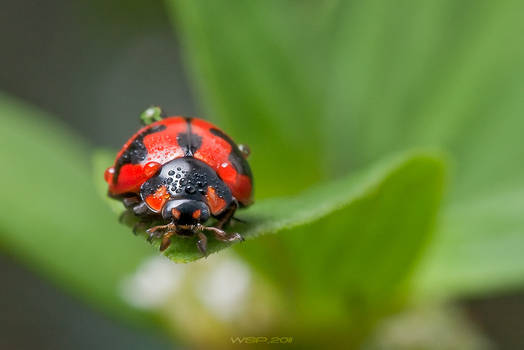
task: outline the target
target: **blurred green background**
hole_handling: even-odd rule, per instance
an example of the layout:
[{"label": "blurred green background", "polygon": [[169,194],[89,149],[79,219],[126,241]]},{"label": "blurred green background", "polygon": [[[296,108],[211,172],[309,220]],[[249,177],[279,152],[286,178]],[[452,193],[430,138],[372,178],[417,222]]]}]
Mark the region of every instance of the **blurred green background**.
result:
[{"label": "blurred green background", "polygon": [[[524,128],[524,4],[520,1],[295,1],[270,0],[250,1],[25,1],[3,0],[0,15],[0,127],[3,197],[0,213],[0,269],[3,281],[0,291],[0,349],[134,349],[274,347],[278,344],[234,344],[244,337],[267,337],[302,348],[422,349],[516,349],[524,347],[524,253],[524,143],[522,135]],[[251,145],[257,204],[242,214],[250,223],[241,227],[248,241],[193,263],[174,264],[129,232],[100,193],[102,174],[117,150],[138,127],[138,113],[151,104],[161,105],[167,113],[201,117],[214,121],[240,143]],[[170,258],[190,256],[188,251],[175,251]]]}]

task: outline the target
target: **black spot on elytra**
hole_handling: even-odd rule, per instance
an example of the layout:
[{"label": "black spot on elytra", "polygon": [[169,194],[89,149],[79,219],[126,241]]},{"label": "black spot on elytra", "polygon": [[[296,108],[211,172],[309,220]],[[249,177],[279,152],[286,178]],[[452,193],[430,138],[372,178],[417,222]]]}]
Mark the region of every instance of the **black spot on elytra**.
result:
[{"label": "black spot on elytra", "polygon": [[229,155],[228,159],[236,170],[240,174],[249,176],[251,179],[252,175],[251,170],[249,166],[242,153],[234,141],[227,135],[220,130],[215,128],[211,128],[210,131],[213,135],[217,136],[223,139],[230,144],[232,150]]},{"label": "black spot on elytra", "polygon": [[116,162],[115,167],[115,172],[113,178],[113,183],[116,184],[117,183],[121,167],[126,164],[137,164],[146,159],[148,153],[146,148],[143,142],[145,136],[167,129],[165,125],[158,125],[149,128],[137,135],[120,157]]},{"label": "black spot on elytra", "polygon": [[191,156],[201,147],[202,141],[202,137],[196,134],[192,134],[191,119],[189,118],[186,119],[187,125],[187,132],[183,133],[179,133],[177,136],[177,140],[178,144],[184,151],[184,156]]}]

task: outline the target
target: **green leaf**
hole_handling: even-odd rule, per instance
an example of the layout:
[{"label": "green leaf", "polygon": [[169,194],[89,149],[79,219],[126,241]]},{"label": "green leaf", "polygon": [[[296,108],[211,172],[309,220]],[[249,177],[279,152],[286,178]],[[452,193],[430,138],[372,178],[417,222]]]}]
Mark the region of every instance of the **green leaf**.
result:
[{"label": "green leaf", "polygon": [[0,136],[5,146],[0,148],[0,156],[4,163],[0,178],[2,185],[2,209],[0,213],[0,248],[13,255],[32,269],[43,274],[64,288],[105,309],[129,320],[144,321],[144,315],[130,308],[120,297],[120,283],[124,276],[130,274],[143,259],[152,253],[150,248],[131,238],[129,231],[118,223],[115,217],[96,192],[93,181],[89,153],[85,145],[65,127],[47,115],[4,95],[0,95]]},{"label": "green leaf", "polygon": [[[376,208],[356,205],[354,204],[370,195],[375,201],[373,205],[380,205],[384,200],[389,207],[395,202],[403,202],[406,195],[405,191],[407,186],[425,186],[429,187],[416,193],[424,193],[422,198],[415,197],[408,205],[417,202],[421,213],[409,212],[413,231],[406,231],[406,235],[416,233],[418,238],[425,237],[425,233],[430,231],[428,225],[437,209],[438,198],[440,198],[442,177],[442,164],[438,159],[431,156],[409,154],[384,161],[369,169],[338,180],[313,187],[297,196],[262,200],[246,210],[240,210],[236,216],[248,222],[247,224],[235,223],[231,229],[239,232],[248,240],[264,234],[305,227],[326,217],[342,210],[348,211],[337,216],[339,228],[332,222],[326,235],[336,235],[353,237],[358,236],[357,232],[362,232],[366,220],[376,220],[375,231],[401,230],[406,228],[399,222],[400,227],[394,227],[394,222],[382,221],[375,214]],[[196,246],[196,239],[175,237],[170,246],[164,254],[177,263],[192,261],[202,257]],[[230,245],[210,238],[208,253],[214,253]],[[138,219],[131,214],[124,215],[124,221],[131,226],[137,223]],[[104,162],[100,162],[99,173],[113,161],[110,157]],[[245,246],[258,244],[249,242],[241,244],[240,251]],[[353,229],[348,220],[352,215],[355,222]],[[393,213],[387,214],[384,208],[379,212],[389,217]],[[417,240],[407,239],[416,246]],[[395,208],[402,208],[402,204],[396,204]],[[405,258],[409,259],[410,255],[405,253]],[[364,221],[356,221],[357,217]],[[144,230],[140,231],[146,237]],[[159,246],[158,240],[154,245]],[[381,190],[387,192],[382,195]],[[367,233],[373,237],[374,233]]]},{"label": "green leaf", "polygon": [[[434,222],[437,214],[443,189],[444,165],[440,158],[430,153],[409,153],[386,159],[369,168],[331,182],[321,183],[295,196],[261,200],[246,210],[240,210],[236,216],[244,220],[248,224],[236,224],[230,229],[239,232],[246,238],[246,242],[235,244],[235,250],[278,289],[283,306],[278,318],[272,320],[274,325],[294,332],[304,340],[311,337],[307,330],[337,324],[337,329],[352,329],[352,341],[356,342],[382,314],[403,300],[412,272],[432,235]],[[196,237],[184,238],[175,236],[164,254],[175,262],[188,262],[203,258],[196,246]],[[229,246],[209,237],[208,253],[217,252]],[[131,227],[139,221],[134,215],[126,212],[124,222]],[[105,162],[100,160],[98,174],[114,160],[108,156]],[[302,321],[299,328],[288,327],[298,318]],[[146,237],[144,230],[138,230],[145,241]],[[158,249],[159,241],[152,243]]]},{"label": "green leaf", "polygon": [[[233,1],[209,6],[208,1],[172,1],[171,9],[186,49],[187,62],[194,72],[197,90],[204,98],[211,115],[219,117],[237,137],[254,143],[255,174],[261,174],[260,189],[265,193],[288,194],[294,190],[292,182],[296,179],[300,189],[313,182],[366,167],[389,154],[419,147],[436,147],[450,155],[455,164],[444,218],[432,250],[421,273],[419,289],[449,296],[480,293],[524,284],[524,274],[511,265],[520,265],[521,253],[511,248],[524,232],[521,220],[524,202],[508,198],[515,207],[504,212],[483,210],[476,205],[477,200],[487,203],[524,187],[524,149],[522,139],[524,103],[524,45],[519,45],[524,27],[522,1],[424,1],[404,0],[393,2],[387,0],[303,2],[265,1],[238,3]],[[490,260],[489,271],[496,271],[496,277],[481,280],[481,265]],[[492,259],[487,260],[479,254],[467,253],[473,247]],[[292,173],[293,177],[279,176]]]},{"label": "green leaf", "polygon": [[266,223],[249,231],[286,229],[280,234],[261,237],[255,244],[238,247],[237,251],[285,293],[292,295],[290,309],[297,308],[301,321],[316,324],[320,318],[330,322],[336,319],[343,323],[352,322],[353,330],[381,313],[403,296],[412,271],[417,264],[431,236],[443,189],[444,167],[441,160],[430,154],[414,154],[382,162],[363,172],[311,190],[295,198],[281,201],[269,200],[261,204],[256,211],[257,216],[266,217]]}]

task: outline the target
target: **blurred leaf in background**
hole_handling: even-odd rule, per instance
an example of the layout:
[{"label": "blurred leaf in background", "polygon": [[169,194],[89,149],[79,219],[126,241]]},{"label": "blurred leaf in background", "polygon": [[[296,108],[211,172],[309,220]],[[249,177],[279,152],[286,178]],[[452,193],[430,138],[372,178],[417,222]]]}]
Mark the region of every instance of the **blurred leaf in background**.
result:
[{"label": "blurred leaf in background", "polygon": [[144,323],[144,316],[124,303],[119,294],[119,280],[127,274],[131,273],[139,262],[151,253],[147,246],[128,238],[129,232],[119,224],[115,217],[95,191],[88,151],[82,141],[62,125],[43,113],[24,105],[19,101],[1,94],[0,99],[0,136],[4,145],[0,150],[1,156],[6,166],[1,173],[0,178],[3,187],[3,199],[0,214],[0,247],[67,289],[98,305],[127,319]]},{"label": "blurred leaf in background", "polygon": [[[524,156],[521,132],[524,128],[524,100],[521,93],[524,87],[524,47],[518,43],[524,27],[522,2],[510,0],[498,3],[487,1],[410,1],[390,2],[378,0],[362,2],[348,1],[344,2],[330,1],[320,3],[269,1],[210,5],[202,1],[170,1],[174,20],[181,32],[188,62],[196,77],[196,85],[212,113],[231,127],[233,135],[248,135],[253,144],[254,167],[263,196],[267,194],[266,187],[282,193],[295,190],[295,186],[279,187],[283,180],[291,183],[298,178],[307,184],[311,166],[321,171],[315,178],[333,178],[393,152],[418,146],[438,147],[452,154],[454,167],[446,214],[420,277],[421,289],[439,294],[472,293],[524,283],[524,257],[515,247],[524,243],[522,205],[517,189],[523,186],[524,163],[517,161]],[[266,146],[268,138],[274,138],[263,126],[273,120],[273,132],[296,137],[281,137],[280,153]],[[283,179],[275,169],[285,169],[293,163],[293,178]],[[472,209],[477,203],[484,203],[476,214]],[[479,279],[490,270],[492,278]],[[502,203],[509,206],[506,211],[498,206]],[[289,85],[298,81],[299,90]]]}]

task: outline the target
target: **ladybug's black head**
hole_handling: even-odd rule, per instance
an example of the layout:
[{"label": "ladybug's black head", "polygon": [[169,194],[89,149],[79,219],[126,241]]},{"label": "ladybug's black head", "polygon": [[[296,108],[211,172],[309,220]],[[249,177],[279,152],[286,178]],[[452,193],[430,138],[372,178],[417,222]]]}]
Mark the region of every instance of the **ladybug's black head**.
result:
[{"label": "ladybug's black head", "polygon": [[194,225],[204,223],[209,219],[210,211],[207,205],[202,201],[191,199],[174,199],[167,202],[162,209],[162,216],[166,221],[173,222],[178,225]]}]

